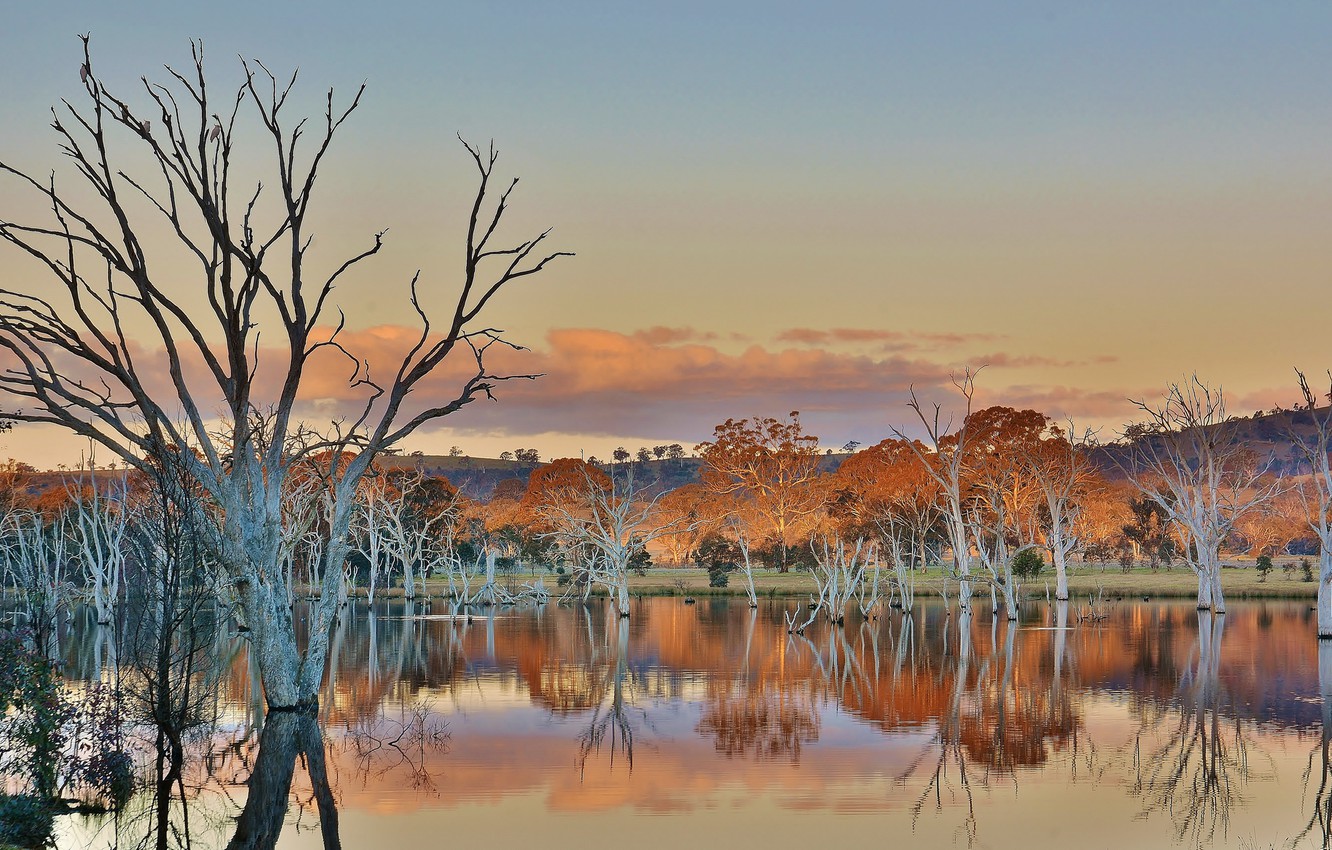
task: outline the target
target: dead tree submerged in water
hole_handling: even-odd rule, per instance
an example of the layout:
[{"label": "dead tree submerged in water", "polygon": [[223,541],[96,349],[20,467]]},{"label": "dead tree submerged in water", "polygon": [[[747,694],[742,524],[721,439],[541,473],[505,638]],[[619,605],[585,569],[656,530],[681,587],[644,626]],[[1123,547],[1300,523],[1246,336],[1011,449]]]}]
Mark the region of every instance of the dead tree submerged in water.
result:
[{"label": "dead tree submerged in water", "polygon": [[908,405],[920,421],[929,438],[924,449],[895,428],[893,433],[911,448],[926,471],[938,485],[941,492],[942,512],[952,554],[951,578],[958,581],[958,597],[959,611],[965,612],[971,609],[971,564],[969,526],[965,513],[964,483],[969,471],[967,459],[971,448],[968,424],[972,412],[976,373],[967,368],[962,375],[953,377],[953,383],[963,398],[965,406],[961,424],[956,431],[951,431],[951,422],[942,422],[942,406],[935,404],[931,413],[926,413],[913,388]]},{"label": "dead tree submerged in water", "polygon": [[[49,281],[40,292],[0,288],[0,386],[17,400],[6,419],[57,425],[95,443],[150,476],[167,460],[180,465],[222,521],[217,556],[249,625],[269,708],[310,709],[317,705],[358,484],[375,457],[422,427],[491,392],[501,380],[529,376],[492,374],[482,361],[490,347],[510,345],[478,318],[501,287],[539,272],[558,255],[543,250],[548,231],[504,248],[492,244],[516,181],[492,199],[490,183],[497,156],[467,144],[480,180],[468,216],[462,282],[455,297],[420,292],[419,273],[409,282],[408,299],[420,326],[401,359],[371,369],[339,340],[346,321],[331,299],[334,287],[383,246],[383,231],[352,255],[312,269],[309,219],[318,175],[337,132],[359,104],[364,87],[338,108],[330,88],[320,121],[288,119],[296,75],[281,82],[261,64],[242,61],[242,81],[218,101],[207,86],[201,46],[194,45],[192,66],[163,85],[144,80],[140,107],[113,91],[99,75],[83,36],[82,107],[65,102],[51,123],[81,179],[76,193],[0,160],[0,172],[39,197],[51,212],[47,222],[15,223],[0,216],[0,237],[37,262]],[[279,557],[284,486],[298,463],[324,462],[329,490],[319,603],[313,607],[307,647],[299,649]],[[319,429],[300,420],[298,404],[312,362],[321,356],[346,359],[353,411]],[[269,181],[237,187],[232,163],[246,130],[254,130],[273,156]],[[452,355],[463,358],[457,391],[413,407],[408,398]],[[194,284],[166,259],[182,253],[195,264]],[[425,305],[443,301],[449,311],[441,324],[432,321]],[[137,179],[127,151],[136,151],[150,164]],[[168,250],[146,238],[164,230],[174,237]],[[273,347],[259,348],[259,327],[269,328]]]},{"label": "dead tree submerged in water", "polygon": [[[1319,541],[1319,579],[1317,601],[1317,634],[1319,639],[1332,639],[1332,466],[1329,462],[1329,451],[1332,447],[1332,406],[1317,408],[1318,399],[1311,390],[1304,374],[1296,371],[1312,428],[1306,431],[1297,432],[1292,428],[1291,439],[1298,451],[1310,466],[1311,474],[1307,482],[1297,489],[1304,504],[1308,523]],[[1332,385],[1332,372],[1328,379]]]},{"label": "dead tree submerged in water", "polygon": [[1198,580],[1197,609],[1226,613],[1221,578],[1220,547],[1243,515],[1271,499],[1281,489],[1281,482],[1263,483],[1269,466],[1238,439],[1236,420],[1227,415],[1223,391],[1211,388],[1194,376],[1187,381],[1169,386],[1164,401],[1154,408],[1143,401],[1134,402],[1147,416],[1147,422],[1126,432],[1125,436],[1133,438],[1131,458],[1124,469],[1135,486],[1164,510],[1186,544],[1185,555]]}]

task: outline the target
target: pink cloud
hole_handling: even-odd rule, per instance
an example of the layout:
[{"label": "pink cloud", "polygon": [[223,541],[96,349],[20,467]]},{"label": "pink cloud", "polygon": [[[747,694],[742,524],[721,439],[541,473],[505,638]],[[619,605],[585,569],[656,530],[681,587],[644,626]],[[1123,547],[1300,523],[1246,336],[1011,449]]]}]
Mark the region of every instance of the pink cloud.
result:
[{"label": "pink cloud", "polygon": [[719,336],[714,332],[704,332],[691,327],[676,327],[654,326],[647,329],[635,331],[633,336],[646,342],[657,345],[699,341],[703,342],[716,340]]},{"label": "pink cloud", "polygon": [[[802,411],[807,428],[831,446],[853,439],[866,443],[888,436],[891,426],[908,427],[915,417],[905,406],[913,387],[924,403],[940,402],[946,412],[959,401],[950,379],[954,367],[942,359],[898,352],[833,350],[796,343],[785,346],[750,344],[737,348],[693,329],[656,327],[629,333],[593,328],[554,328],[532,351],[494,346],[485,360],[490,374],[541,375],[540,379],[501,382],[495,392],[500,404],[480,399],[439,424],[459,433],[511,435],[516,438],[552,433],[611,438],[631,437],[658,438],[687,443],[708,438],[716,424],[728,418]],[[1069,416],[1084,424],[1114,423],[1115,427],[1134,418],[1129,397],[1151,397],[1154,387],[1146,392],[1070,385],[1005,385],[998,373],[982,373],[978,403],[1033,407],[1060,419]],[[369,391],[348,383],[353,364],[333,349],[323,349],[310,363],[303,380],[301,413],[315,425],[357,413]],[[387,325],[342,332],[338,341],[370,366],[370,378],[386,384],[400,359],[418,338],[415,328]],[[459,349],[412,393],[406,414],[452,400],[476,367],[469,350]],[[787,342],[824,333],[827,339],[884,340],[897,332],[842,329],[797,334],[793,328]],[[278,351],[260,352],[268,368],[260,370],[259,404],[276,394]],[[218,409],[201,369],[190,367],[191,383],[199,387],[205,412]],[[1013,365],[1038,362],[1033,357],[996,352],[974,362]],[[166,391],[165,369],[143,369],[162,384],[155,390]],[[150,363],[155,352],[143,352],[141,364]]]},{"label": "pink cloud", "polygon": [[999,339],[998,335],[986,333],[972,333],[905,331],[886,329],[839,327],[827,329],[796,327],[781,331],[775,338],[777,342],[787,342],[812,346],[880,344],[879,351],[898,351],[957,347],[969,343]]},{"label": "pink cloud", "polygon": [[1035,367],[1058,368],[1068,368],[1081,367],[1096,364],[1108,364],[1118,361],[1114,355],[1102,355],[1081,359],[1062,359],[1039,355],[1016,355],[999,351],[968,358],[966,362],[1002,368],[1028,368]]}]

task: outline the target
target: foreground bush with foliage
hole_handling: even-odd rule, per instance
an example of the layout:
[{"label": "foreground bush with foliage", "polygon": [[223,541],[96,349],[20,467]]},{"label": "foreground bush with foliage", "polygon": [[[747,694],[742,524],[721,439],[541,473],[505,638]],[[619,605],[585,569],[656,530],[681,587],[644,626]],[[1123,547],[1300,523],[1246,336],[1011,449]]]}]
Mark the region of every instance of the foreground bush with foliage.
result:
[{"label": "foreground bush with foliage", "polygon": [[[113,688],[103,683],[93,684],[77,702],[66,690],[56,664],[36,649],[32,636],[22,631],[0,631],[0,777],[20,786],[20,794],[0,796],[0,843],[26,847],[41,846],[50,835],[54,815],[75,808],[118,808],[126,802],[133,790],[132,761],[124,747],[118,703]],[[77,794],[77,799],[65,800],[64,794]]]}]

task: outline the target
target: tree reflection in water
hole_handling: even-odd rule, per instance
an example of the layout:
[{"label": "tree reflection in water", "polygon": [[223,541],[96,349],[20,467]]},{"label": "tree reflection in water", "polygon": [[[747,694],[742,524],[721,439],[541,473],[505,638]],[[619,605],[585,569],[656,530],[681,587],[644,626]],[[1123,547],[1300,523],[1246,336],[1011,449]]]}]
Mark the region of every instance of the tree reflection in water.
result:
[{"label": "tree reflection in water", "polygon": [[[353,809],[391,794],[394,806],[455,806],[536,791],[552,807],[690,810],[739,789],[747,799],[794,799],[812,808],[897,813],[921,833],[953,832],[957,844],[1000,842],[992,823],[1021,816],[1055,784],[1094,782],[1124,789],[1118,802],[1196,847],[1242,827],[1236,815],[1268,737],[1261,720],[1308,724],[1299,694],[1312,694],[1312,644],[1295,640],[1301,624],[1292,609],[1278,638],[1241,605],[1227,620],[1173,606],[1125,606],[1104,623],[1072,625],[1067,602],[1013,624],[983,614],[949,615],[936,605],[809,631],[807,637],[786,635],[778,606],[756,610],[711,600],[687,608],[669,600],[650,600],[626,623],[597,603],[481,618],[418,617],[400,603],[364,608],[335,637],[319,722],[244,711],[257,691],[237,644],[225,635],[200,653],[226,670],[221,678],[199,672],[204,693],[215,682],[229,719],[188,739],[183,764],[175,768],[168,741],[157,774],[118,822],[119,847],[270,847],[280,829],[308,830],[337,846],[335,795]],[[1300,840],[1332,842],[1332,656],[1320,658],[1325,712],[1322,744],[1310,754]],[[90,628],[70,644],[90,678],[112,659]],[[1292,694],[1262,702],[1273,676],[1294,684]],[[688,787],[705,789],[697,797],[669,796]],[[123,668],[134,653],[121,649],[116,660]],[[1246,664],[1263,675],[1235,675]],[[1231,654],[1219,657],[1227,630]],[[664,745],[648,735],[665,729]],[[649,742],[658,758],[642,759]]]},{"label": "tree reflection in water", "polygon": [[1171,819],[1176,839],[1200,847],[1209,845],[1217,835],[1227,833],[1233,809],[1242,801],[1242,790],[1254,776],[1250,755],[1260,752],[1251,745],[1249,733],[1221,685],[1219,670],[1226,615],[1199,609],[1195,664],[1185,666],[1179,674],[1177,712],[1172,706],[1146,712],[1133,744],[1131,793],[1140,800],[1143,814],[1162,813]]},{"label": "tree reflection in water", "polygon": [[1309,821],[1291,842],[1293,846],[1318,831],[1321,848],[1332,848],[1332,641],[1322,638],[1318,644],[1318,674],[1321,710],[1321,729],[1320,744],[1310,755],[1304,778],[1306,797],[1312,792],[1312,801],[1308,804],[1310,811]]},{"label": "tree reflection in water", "polygon": [[246,803],[236,822],[236,831],[228,845],[228,850],[267,850],[275,846],[284,826],[289,807],[297,757],[301,757],[308,773],[312,798],[317,813],[324,848],[340,848],[337,807],[329,783],[323,735],[316,716],[302,712],[274,712],[267,717],[260,740],[259,751],[249,778]]},{"label": "tree reflection in water", "polygon": [[[617,753],[627,760],[628,769],[632,772],[634,755],[635,714],[640,722],[646,721],[646,712],[635,706],[632,691],[636,688],[629,666],[629,621],[608,605],[606,615],[606,645],[613,648],[602,679],[588,678],[589,683],[594,685],[589,694],[593,714],[579,735],[578,766],[584,775],[589,757],[607,748],[610,767],[613,772]],[[598,667],[594,651],[587,664],[589,674]],[[589,612],[587,623],[591,638],[591,618]],[[626,688],[630,690],[630,699],[626,704]]]},{"label": "tree reflection in water", "polygon": [[[818,740],[820,721],[808,684],[784,664],[763,663],[759,669],[752,669],[753,643],[758,611],[750,608],[745,627],[745,641],[739,667],[732,676],[720,672],[708,678],[698,732],[713,739],[717,751],[727,756],[799,762],[802,745]],[[788,637],[788,645],[794,644],[795,635]]]},{"label": "tree reflection in water", "polygon": [[[976,651],[974,613],[964,612],[956,617],[954,641],[947,640],[953,629],[945,626],[943,649],[936,665],[931,658],[908,667],[908,674],[930,675],[929,681],[915,684],[916,691],[930,686],[937,695],[932,737],[916,758],[896,778],[902,787],[916,788],[911,801],[913,831],[927,810],[940,817],[956,811],[963,816],[954,833],[954,839],[971,847],[979,841],[980,827],[976,804],[978,793],[988,792],[997,780],[1017,791],[1020,770],[1044,765],[1060,754],[1075,764],[1087,760],[1082,715],[1072,695],[1075,691],[1064,682],[1066,633],[1059,625],[1050,631],[1053,646],[1042,641],[1024,645],[1019,622],[991,618],[989,625],[989,652]],[[899,649],[913,639],[911,616],[903,618],[897,640]],[[900,666],[894,668],[894,688],[902,689]],[[1051,674],[1046,682],[1040,681],[1044,672]]]}]

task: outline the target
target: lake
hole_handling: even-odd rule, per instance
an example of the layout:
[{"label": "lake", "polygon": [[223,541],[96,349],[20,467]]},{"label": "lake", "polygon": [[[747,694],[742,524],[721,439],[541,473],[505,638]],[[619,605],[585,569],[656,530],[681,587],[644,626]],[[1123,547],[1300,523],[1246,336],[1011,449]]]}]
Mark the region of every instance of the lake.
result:
[{"label": "lake", "polygon": [[[644,598],[626,621],[610,615],[607,603],[494,610],[454,619],[441,604],[354,606],[334,637],[331,666],[318,723],[290,715],[265,716],[243,637],[221,634],[208,653],[221,670],[216,687],[220,716],[192,737],[183,779],[165,796],[142,791],[118,817],[77,815],[60,818],[59,847],[195,846],[376,847],[454,845],[585,847],[623,841],[637,847],[808,847],[830,842],[999,848],[1326,847],[1332,647],[1319,647],[1308,602],[1239,602],[1217,617],[1180,603],[1118,602],[1096,620],[1079,618],[1080,608],[1029,604],[1018,624],[992,618],[986,606],[965,617],[928,603],[869,622],[850,615],[841,629],[818,623],[803,636],[786,634],[782,615],[801,601],[765,598],[755,611],[742,599]],[[88,679],[115,665],[110,637],[90,624],[74,624],[61,639],[69,676]],[[153,758],[148,738],[137,756],[149,775]]]}]

